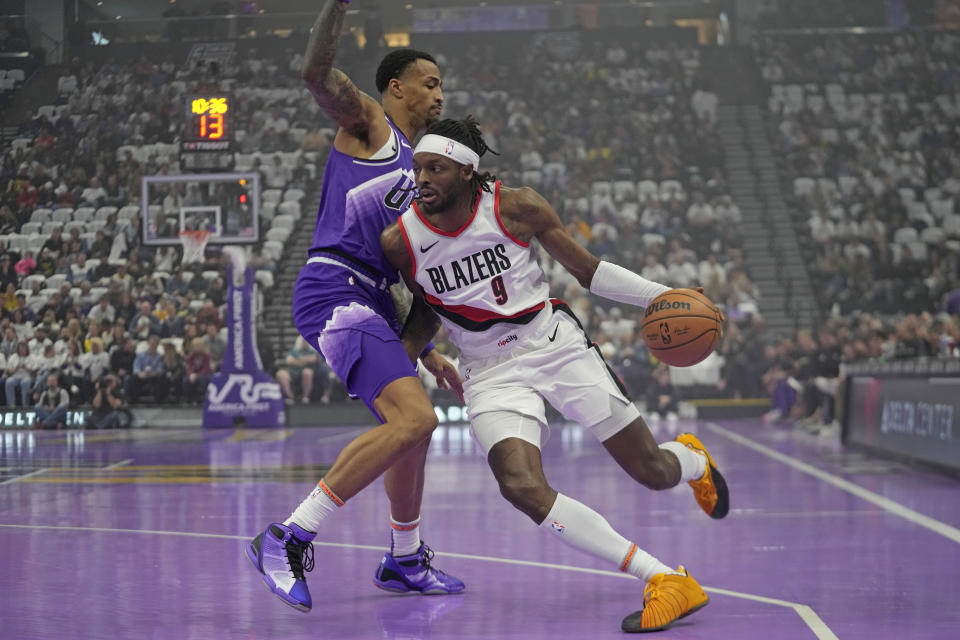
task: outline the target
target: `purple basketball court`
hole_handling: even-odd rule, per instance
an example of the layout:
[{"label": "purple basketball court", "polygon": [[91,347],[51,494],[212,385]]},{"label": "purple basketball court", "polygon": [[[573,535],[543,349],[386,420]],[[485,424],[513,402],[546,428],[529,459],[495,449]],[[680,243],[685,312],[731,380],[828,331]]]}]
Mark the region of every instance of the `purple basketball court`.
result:
[{"label": "purple basketball court", "polygon": [[[358,429],[350,428],[263,430],[160,429],[111,432],[0,432],[0,530],[3,585],[0,602],[3,638],[159,638],[620,638],[619,620],[641,606],[643,584],[549,538],[502,499],[465,426],[441,426],[435,435],[429,460],[422,532],[437,554],[436,565],[468,582],[466,594],[446,597],[394,596],[374,589],[371,578],[389,538],[387,502],[378,483],[352,500],[317,537],[315,570],[307,575],[315,605],[311,614],[298,613],[268,593],[241,553],[244,545],[266,522],[286,518]],[[957,480],[842,450],[835,441],[744,422],[679,424],[678,429],[696,431],[718,461],[731,488],[732,509],[726,521],[712,521],[699,510],[687,486],[656,494],[630,482],[588,433],[578,427],[557,425],[544,449],[544,464],[553,486],[601,511],[619,531],[669,564],[685,564],[710,594],[711,605],[657,636],[680,639],[944,639],[960,637],[960,496]],[[661,441],[675,436],[663,424],[656,434]]]}]

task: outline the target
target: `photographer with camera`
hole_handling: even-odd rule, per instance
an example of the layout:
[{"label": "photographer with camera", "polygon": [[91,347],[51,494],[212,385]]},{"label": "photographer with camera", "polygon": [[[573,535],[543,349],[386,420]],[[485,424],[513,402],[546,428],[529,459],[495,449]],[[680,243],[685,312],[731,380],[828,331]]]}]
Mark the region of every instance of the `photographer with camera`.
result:
[{"label": "photographer with camera", "polygon": [[120,426],[120,416],[124,403],[119,381],[116,375],[108,373],[97,380],[92,401],[92,410],[86,424],[88,428],[97,429],[115,428]]}]

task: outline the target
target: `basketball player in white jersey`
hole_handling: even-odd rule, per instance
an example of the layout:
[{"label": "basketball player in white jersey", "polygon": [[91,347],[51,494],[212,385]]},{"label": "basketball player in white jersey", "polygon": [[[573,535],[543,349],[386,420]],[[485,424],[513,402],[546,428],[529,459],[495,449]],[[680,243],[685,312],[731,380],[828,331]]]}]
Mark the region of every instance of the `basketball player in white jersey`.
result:
[{"label": "basketball player in white jersey", "polygon": [[598,260],[569,235],[554,209],[532,188],[504,188],[487,173],[478,173],[480,157],[488,150],[474,119],[462,120],[443,120],[430,126],[414,150],[413,164],[419,195],[413,206],[382,233],[381,244],[388,259],[397,267],[414,295],[423,298],[441,317],[449,336],[461,351],[460,367],[473,436],[485,453],[504,497],[541,527],[572,546],[606,559],[622,570],[645,581],[644,608],[623,620],[622,629],[631,632],[658,631],[707,604],[707,595],[683,567],[674,570],[616,532],[602,516],[585,505],[554,490],[544,477],[540,451],[541,434],[546,425],[544,398],[569,419],[588,426],[622,468],[636,481],[653,490],[669,489],[684,480],[692,486],[698,503],[712,518],[724,518],[730,505],[726,484],[707,451],[695,436],[686,433],[658,447],[642,417],[564,302],[548,298],[548,284],[530,242],[535,239],[591,292],[615,301],[643,307],[667,288],[611,263]]}]

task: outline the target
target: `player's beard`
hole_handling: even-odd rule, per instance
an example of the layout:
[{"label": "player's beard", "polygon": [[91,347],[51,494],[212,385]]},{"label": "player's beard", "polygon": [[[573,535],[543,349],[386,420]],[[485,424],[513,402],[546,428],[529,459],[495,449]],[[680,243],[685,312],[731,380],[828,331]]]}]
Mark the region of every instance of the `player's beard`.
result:
[{"label": "player's beard", "polygon": [[421,201],[418,205],[427,213],[449,212],[456,203],[461,192],[470,187],[459,177],[457,183],[449,190],[445,193],[441,193],[435,189],[431,189],[435,195],[435,200],[428,204]]}]

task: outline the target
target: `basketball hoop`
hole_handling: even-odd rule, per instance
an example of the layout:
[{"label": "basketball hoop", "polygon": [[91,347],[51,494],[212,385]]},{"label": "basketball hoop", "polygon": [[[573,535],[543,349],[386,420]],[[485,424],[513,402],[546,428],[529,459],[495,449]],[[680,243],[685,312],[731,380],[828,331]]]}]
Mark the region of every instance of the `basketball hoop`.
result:
[{"label": "basketball hoop", "polygon": [[202,263],[204,258],[204,251],[212,233],[207,230],[185,230],[178,234],[183,249],[182,264],[197,263]]}]

